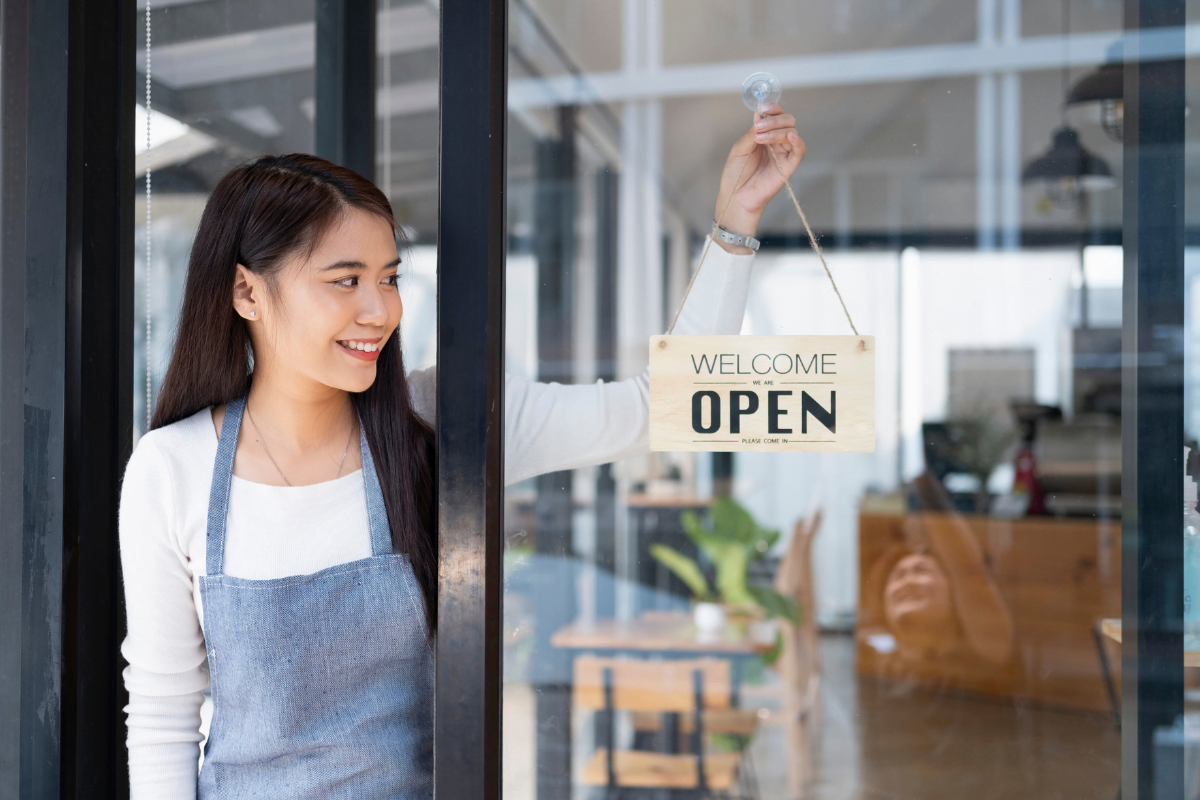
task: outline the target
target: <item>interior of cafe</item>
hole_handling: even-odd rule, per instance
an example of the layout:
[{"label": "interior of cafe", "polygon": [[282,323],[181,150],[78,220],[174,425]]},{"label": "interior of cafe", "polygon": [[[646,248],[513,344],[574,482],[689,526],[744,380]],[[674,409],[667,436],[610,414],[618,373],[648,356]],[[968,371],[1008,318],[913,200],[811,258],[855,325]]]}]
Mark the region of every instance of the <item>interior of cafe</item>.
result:
[{"label": "interior of cafe", "polygon": [[[738,95],[743,78],[762,68],[778,76],[808,152],[791,183],[861,333],[876,337],[875,446],[873,453],[658,453],[532,478],[508,486],[504,499],[502,781],[505,800],[589,798],[630,786],[670,796],[699,789],[766,800],[807,798],[1114,797],[1120,787],[1123,187],[1121,60],[1122,3],[1117,0],[830,0],[509,0],[505,372],[534,380],[578,384],[635,379],[646,369],[648,337],[664,332],[685,293],[710,229],[721,163],[752,118]],[[219,16],[208,2],[165,2],[154,13],[156,90],[149,142],[139,144],[139,175],[152,165],[155,196],[149,224],[137,226],[134,429],[140,429],[168,358],[192,235],[212,185],[226,169],[257,153],[311,150],[313,138],[312,2],[225,3]],[[404,255],[402,332],[408,369],[437,364],[438,2],[380,0],[376,175],[413,244]],[[742,334],[830,335],[850,333],[827,276],[785,195],[763,217]],[[1192,304],[1200,250],[1186,249],[1186,302]],[[1187,405],[1186,435],[1195,448],[1200,412]],[[1189,315],[1181,347],[1200,345]],[[1186,141],[1200,140],[1195,114],[1186,119]],[[1186,361],[1185,390],[1198,379]]]}]

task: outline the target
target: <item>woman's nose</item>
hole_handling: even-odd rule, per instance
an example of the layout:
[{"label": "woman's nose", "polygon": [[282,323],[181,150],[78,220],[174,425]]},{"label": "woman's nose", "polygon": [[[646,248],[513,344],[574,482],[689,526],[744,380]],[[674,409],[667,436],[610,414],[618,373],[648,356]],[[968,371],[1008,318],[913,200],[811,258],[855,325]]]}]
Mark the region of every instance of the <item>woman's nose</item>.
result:
[{"label": "woman's nose", "polygon": [[388,308],[381,290],[377,287],[370,287],[360,294],[361,304],[355,319],[358,324],[384,326],[388,321]]}]

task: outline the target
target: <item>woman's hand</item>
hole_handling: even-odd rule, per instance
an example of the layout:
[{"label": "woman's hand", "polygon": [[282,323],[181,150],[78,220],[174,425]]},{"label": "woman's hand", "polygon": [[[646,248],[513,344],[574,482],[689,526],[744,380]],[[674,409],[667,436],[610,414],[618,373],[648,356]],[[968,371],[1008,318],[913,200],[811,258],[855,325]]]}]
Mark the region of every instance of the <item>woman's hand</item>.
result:
[{"label": "woman's hand", "polygon": [[[778,105],[770,104],[760,115],[756,113],[751,127],[733,146],[724,165],[714,218],[720,220],[722,227],[739,234],[754,235],[767,204],[784,186],[784,176],[790,177],[804,156],[805,146],[795,127],[795,119]],[[751,253],[749,248],[732,246],[716,240],[724,249],[737,253]],[[768,151],[771,147],[778,158],[778,167]]]}]

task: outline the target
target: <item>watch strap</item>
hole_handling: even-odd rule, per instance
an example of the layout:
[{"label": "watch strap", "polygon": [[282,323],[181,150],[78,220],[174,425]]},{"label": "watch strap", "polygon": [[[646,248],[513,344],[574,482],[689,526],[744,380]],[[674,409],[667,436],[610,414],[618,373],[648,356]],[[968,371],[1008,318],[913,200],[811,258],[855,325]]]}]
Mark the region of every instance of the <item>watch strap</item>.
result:
[{"label": "watch strap", "polygon": [[723,242],[730,245],[747,247],[754,251],[758,251],[761,243],[757,238],[749,235],[735,233],[718,225],[714,236]]}]

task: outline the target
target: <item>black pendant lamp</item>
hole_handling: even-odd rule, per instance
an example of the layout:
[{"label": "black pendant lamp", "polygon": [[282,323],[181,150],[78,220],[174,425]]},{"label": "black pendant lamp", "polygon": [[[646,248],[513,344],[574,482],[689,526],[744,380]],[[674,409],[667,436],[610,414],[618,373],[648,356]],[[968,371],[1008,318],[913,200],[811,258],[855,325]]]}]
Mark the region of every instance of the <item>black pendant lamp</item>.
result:
[{"label": "black pendant lamp", "polygon": [[[1103,159],[1084,148],[1080,142],[1078,132],[1067,124],[1064,117],[1062,125],[1054,132],[1050,149],[1027,164],[1022,174],[1022,183],[1043,183],[1048,198],[1056,206],[1073,209],[1078,208],[1084,191],[1091,192],[1110,189],[1117,185],[1109,166]],[[1070,103],[1068,91],[1068,63],[1065,46],[1069,30],[1069,4],[1063,0],[1063,28],[1064,56],[1062,72],[1062,88],[1066,105]],[[1111,77],[1106,76],[1105,81],[1111,81]]]},{"label": "black pendant lamp", "polygon": [[1123,141],[1123,88],[1124,76],[1123,63],[1105,63],[1095,71],[1081,78],[1071,89],[1066,98],[1066,106],[1076,106],[1095,103],[1099,104],[1101,126],[1112,140],[1119,142]]},{"label": "black pendant lamp", "polygon": [[1114,188],[1117,184],[1109,166],[1103,159],[1084,148],[1080,142],[1077,131],[1068,126],[1064,125],[1054,132],[1051,146],[1046,152],[1029,163],[1022,172],[1022,181],[1026,183],[1040,182],[1045,185],[1048,195],[1055,205],[1063,207],[1075,207],[1082,191],[1099,191]]}]

